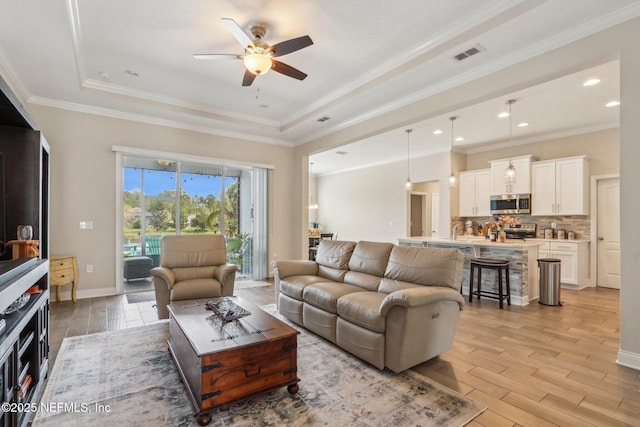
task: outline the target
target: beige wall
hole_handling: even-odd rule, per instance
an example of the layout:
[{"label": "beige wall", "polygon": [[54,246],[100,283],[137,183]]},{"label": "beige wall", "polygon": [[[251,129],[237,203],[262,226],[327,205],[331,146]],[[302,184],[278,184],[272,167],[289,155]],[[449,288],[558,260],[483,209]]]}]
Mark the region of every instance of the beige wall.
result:
[{"label": "beige wall", "polygon": [[[80,273],[78,298],[116,293],[116,236],[122,231],[116,229],[116,154],[111,150],[114,145],[239,161],[275,165],[271,178],[269,245],[269,260],[276,253],[283,257],[293,257],[291,224],[292,218],[289,195],[291,191],[293,154],[293,148],[256,143],[177,129],[44,107],[29,105],[29,111],[39,125],[51,147],[51,220],[50,225],[51,235],[50,248],[51,254],[76,254]],[[93,220],[94,230],[79,230],[80,220]],[[86,273],[86,264],[94,265],[94,273]],[[68,299],[68,290],[63,296]]]},{"label": "beige wall", "polygon": [[[405,189],[405,183],[407,176],[406,162],[402,161],[353,171],[319,177],[317,181],[318,200],[320,205],[318,212],[318,220],[325,230],[336,232],[341,240],[365,240],[397,243],[397,239],[407,235],[407,202],[408,194]],[[449,153],[443,153],[438,155],[412,159],[411,178],[413,182],[439,181],[440,205],[440,228],[446,236],[449,228],[450,207],[450,193],[447,187],[446,178],[449,173]]]},{"label": "beige wall", "polygon": [[[514,157],[531,154],[537,160],[545,160],[585,154],[590,154],[589,165],[590,175],[601,175],[619,173],[620,137],[619,128],[601,131],[543,141],[529,144],[513,146],[512,153]],[[466,159],[467,170],[484,169],[490,167],[489,160],[505,158],[504,149],[468,155]]]}]

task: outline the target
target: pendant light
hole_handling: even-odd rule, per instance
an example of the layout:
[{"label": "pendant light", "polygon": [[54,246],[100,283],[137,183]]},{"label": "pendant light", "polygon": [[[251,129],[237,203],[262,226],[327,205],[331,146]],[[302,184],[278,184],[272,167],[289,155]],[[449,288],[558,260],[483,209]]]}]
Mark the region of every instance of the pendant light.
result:
[{"label": "pendant light", "polygon": [[[319,206],[318,205],[318,204],[313,202],[313,198],[310,194],[310,201],[308,207],[311,210],[317,210]],[[309,174],[309,181],[311,181],[312,173],[313,162],[310,163]]]},{"label": "pendant light", "polygon": [[506,101],[509,106],[509,162],[504,175],[505,179],[506,189],[508,193],[512,193],[512,186],[516,183],[517,173],[515,167],[512,162],[512,106],[516,101],[513,99]]},{"label": "pendant light", "polygon": [[410,159],[410,134],[412,131],[412,129],[408,129],[406,130],[407,136],[407,179],[405,183],[405,187],[407,192],[411,192],[413,188],[413,184],[410,178],[410,167],[409,163]]},{"label": "pendant light", "polygon": [[449,189],[455,188],[457,184],[457,178],[453,169],[453,152],[454,130],[454,121],[458,118],[455,116],[450,116],[451,126],[451,133],[450,156],[450,174],[448,180],[448,185]]}]

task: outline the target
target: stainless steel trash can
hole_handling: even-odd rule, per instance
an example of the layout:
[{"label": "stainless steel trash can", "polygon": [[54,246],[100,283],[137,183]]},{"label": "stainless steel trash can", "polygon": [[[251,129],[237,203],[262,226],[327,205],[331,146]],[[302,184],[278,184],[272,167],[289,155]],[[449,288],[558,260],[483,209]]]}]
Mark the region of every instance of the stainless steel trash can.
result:
[{"label": "stainless steel trash can", "polygon": [[540,290],[539,303],[547,305],[558,306],[563,304],[560,301],[561,260],[553,258],[543,258],[537,260],[540,272],[539,281]]}]

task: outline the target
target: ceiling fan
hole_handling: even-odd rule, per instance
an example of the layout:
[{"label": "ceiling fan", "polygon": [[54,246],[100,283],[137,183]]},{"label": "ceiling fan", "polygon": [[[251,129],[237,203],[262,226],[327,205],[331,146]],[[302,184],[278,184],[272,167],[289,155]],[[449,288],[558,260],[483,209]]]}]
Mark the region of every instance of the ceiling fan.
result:
[{"label": "ceiling fan", "polygon": [[193,57],[197,59],[243,59],[246,69],[241,86],[250,86],[258,75],[264,74],[271,69],[284,75],[303,81],[308,75],[288,65],[274,59],[307,47],[313,44],[311,38],[307,35],[270,45],[262,40],[266,32],[263,26],[256,25],[250,29],[254,39],[242,29],[232,18],[222,18],[223,23],[244,48],[246,52],[242,55],[226,54],[194,54]]}]

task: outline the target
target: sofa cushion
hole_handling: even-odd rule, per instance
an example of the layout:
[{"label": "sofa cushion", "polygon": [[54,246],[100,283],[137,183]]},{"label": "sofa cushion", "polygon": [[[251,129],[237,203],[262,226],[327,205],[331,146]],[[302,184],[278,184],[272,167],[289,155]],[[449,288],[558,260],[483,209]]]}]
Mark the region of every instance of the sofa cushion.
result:
[{"label": "sofa cushion", "polygon": [[323,281],[327,281],[321,277],[313,275],[297,275],[295,276],[290,276],[285,279],[281,279],[279,287],[280,292],[294,299],[302,301],[303,299],[303,291],[305,287],[311,284]]},{"label": "sofa cushion", "polygon": [[217,267],[215,266],[209,266],[205,267],[180,267],[172,268],[177,282],[186,280],[199,279],[209,279],[214,277],[214,273]]},{"label": "sofa cushion", "polygon": [[339,269],[318,265],[318,275],[328,281],[339,282],[343,282],[345,275],[349,270]]},{"label": "sofa cushion", "polygon": [[173,301],[181,300],[202,299],[207,298],[220,297],[222,288],[220,282],[212,278],[206,279],[197,279],[185,280],[175,283],[171,289],[170,300]]},{"label": "sofa cushion", "polygon": [[331,313],[336,314],[337,312],[337,302],[339,298],[350,293],[357,292],[366,292],[365,290],[359,287],[335,282],[321,282],[317,283],[311,284],[304,288],[303,295],[304,302]]},{"label": "sofa cushion", "polygon": [[447,286],[459,291],[462,279],[462,265],[464,261],[464,256],[458,249],[421,247],[394,246],[391,252],[385,274],[388,279],[428,286]]},{"label": "sofa cushion", "polygon": [[224,236],[220,235],[169,235],[163,237],[161,241],[161,265],[168,268],[185,267],[217,265],[221,265],[226,263],[226,245]]},{"label": "sofa cushion", "polygon": [[389,294],[396,291],[408,289],[416,287],[423,287],[423,285],[417,285],[415,284],[387,278],[381,278],[380,284],[378,288],[378,292]]},{"label": "sofa cushion", "polygon": [[360,272],[382,277],[384,275],[388,262],[390,254],[394,245],[390,243],[373,242],[361,241],[356,244],[348,264],[349,270],[352,271]]},{"label": "sofa cushion", "polygon": [[347,271],[344,277],[343,282],[347,284],[354,285],[365,289],[369,291],[377,292],[382,277],[376,276],[369,274],[358,272],[351,271]]},{"label": "sofa cushion", "polygon": [[351,323],[355,324],[372,331],[382,333],[385,331],[385,318],[380,315],[380,307],[387,294],[376,292],[355,292],[344,296],[339,299],[337,303],[337,313],[339,317]]},{"label": "sofa cushion", "polygon": [[348,241],[326,240],[321,240],[316,255],[316,261],[319,265],[345,271],[348,268],[349,260],[357,243]]}]

